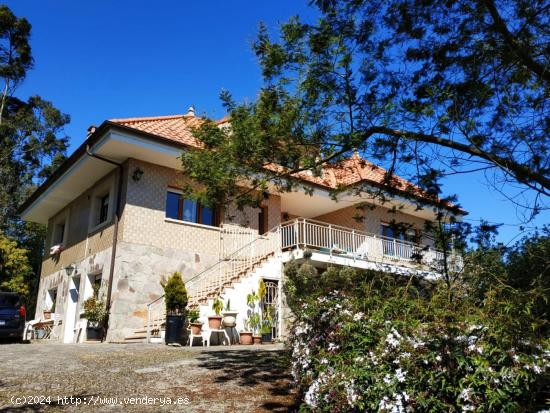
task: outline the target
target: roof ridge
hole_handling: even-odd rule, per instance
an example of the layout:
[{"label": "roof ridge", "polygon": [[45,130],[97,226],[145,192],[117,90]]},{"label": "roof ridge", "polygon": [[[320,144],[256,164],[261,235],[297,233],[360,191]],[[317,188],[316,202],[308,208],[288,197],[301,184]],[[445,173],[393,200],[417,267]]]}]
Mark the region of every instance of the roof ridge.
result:
[{"label": "roof ridge", "polygon": [[191,116],[187,116],[184,114],[179,114],[175,115],[165,115],[157,116],[139,117],[123,118],[109,119],[110,122],[125,123],[130,123],[144,121],[165,120],[181,118],[189,117]]}]

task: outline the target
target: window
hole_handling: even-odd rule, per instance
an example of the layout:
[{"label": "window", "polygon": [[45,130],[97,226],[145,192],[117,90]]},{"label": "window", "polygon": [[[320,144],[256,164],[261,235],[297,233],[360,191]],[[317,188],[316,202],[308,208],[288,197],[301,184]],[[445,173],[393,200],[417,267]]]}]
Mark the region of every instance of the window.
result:
[{"label": "window", "polygon": [[45,310],[53,312],[55,312],[57,297],[57,287],[47,290],[45,308]]},{"label": "window", "polygon": [[114,177],[110,179],[104,180],[93,189],[90,197],[91,201],[90,210],[89,227],[88,231],[91,232],[96,230],[106,225],[111,222],[114,210],[113,206],[115,182]]},{"label": "window", "polygon": [[384,236],[389,238],[417,243],[420,241],[420,235],[415,228],[410,228],[403,231],[388,224],[382,222],[381,227],[381,234]]},{"label": "window", "polygon": [[100,273],[101,274],[92,275],[91,277],[92,285],[92,289],[97,298],[98,296],[99,298],[99,292],[101,288],[102,278],[102,274]]},{"label": "window", "polygon": [[51,235],[50,242],[50,247],[58,245],[66,246],[65,245],[68,236],[67,232],[68,226],[68,213],[63,213],[55,219],[52,223]]},{"label": "window", "polygon": [[390,238],[396,238],[396,232],[394,228],[387,224],[381,224],[381,232],[382,236]]},{"label": "window", "polygon": [[109,195],[108,193],[100,197],[99,202],[99,220],[98,224],[100,224],[107,221],[108,216],[109,202]]},{"label": "window", "polygon": [[194,200],[184,198],[182,193],[175,190],[167,190],[166,207],[166,218],[212,226],[217,226],[217,220],[216,211],[213,209],[202,205]]},{"label": "window", "polygon": [[55,224],[53,231],[52,240],[52,245],[58,245],[63,244],[65,235],[65,222],[61,223]]},{"label": "window", "polygon": [[109,221],[110,216],[111,212],[110,203],[110,192],[103,192],[93,197],[92,206],[92,212],[91,229],[94,229],[99,226]]}]

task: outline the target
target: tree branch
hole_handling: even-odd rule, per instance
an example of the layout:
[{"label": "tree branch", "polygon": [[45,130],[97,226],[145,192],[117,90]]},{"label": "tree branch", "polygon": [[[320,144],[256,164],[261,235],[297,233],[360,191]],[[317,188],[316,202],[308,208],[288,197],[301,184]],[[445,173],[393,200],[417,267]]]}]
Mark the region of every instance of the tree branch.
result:
[{"label": "tree branch", "polygon": [[544,175],[535,171],[523,164],[517,162],[509,158],[505,158],[482,150],[477,147],[465,144],[452,140],[432,135],[400,130],[382,126],[376,126],[368,129],[368,136],[372,135],[373,132],[385,135],[397,137],[402,137],[406,139],[434,144],[463,152],[463,153],[486,160],[500,167],[512,175],[519,181],[532,187],[533,182],[541,186],[544,189],[538,189],[538,191],[547,195],[550,193],[550,179]]},{"label": "tree branch", "polygon": [[513,34],[508,29],[505,22],[500,15],[493,0],[484,0],[484,3],[493,20],[495,29],[501,34],[505,41],[509,46],[512,52],[516,54],[526,67],[540,77],[548,82],[550,81],[550,71],[532,57],[524,45],[517,41]]}]

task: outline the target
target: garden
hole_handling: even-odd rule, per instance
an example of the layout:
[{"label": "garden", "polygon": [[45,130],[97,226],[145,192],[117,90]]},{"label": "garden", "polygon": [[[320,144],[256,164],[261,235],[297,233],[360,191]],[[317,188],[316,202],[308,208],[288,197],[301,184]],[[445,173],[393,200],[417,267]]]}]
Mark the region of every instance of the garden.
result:
[{"label": "garden", "polygon": [[320,271],[307,262],[301,265],[292,262],[287,265],[285,291],[295,318],[289,345],[292,356],[294,380],[300,391],[301,411],[330,412],[440,412],[444,411],[511,412],[546,411],[550,402],[550,348],[548,316],[550,239],[547,229],[544,234],[525,239],[508,250],[500,246],[480,246],[466,255],[466,269],[449,283],[443,280],[433,282],[373,271],[359,271],[349,268],[333,267]]}]

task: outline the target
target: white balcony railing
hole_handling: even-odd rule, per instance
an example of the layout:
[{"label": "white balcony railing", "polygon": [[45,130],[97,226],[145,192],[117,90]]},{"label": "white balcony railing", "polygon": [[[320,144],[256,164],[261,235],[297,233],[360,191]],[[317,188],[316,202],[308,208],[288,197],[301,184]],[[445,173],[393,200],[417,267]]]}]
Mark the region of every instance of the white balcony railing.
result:
[{"label": "white balcony railing", "polygon": [[[294,220],[281,224],[281,245],[283,249],[306,248],[315,250],[332,255],[345,256],[350,258],[383,263],[398,263],[410,265],[421,265],[440,272],[443,268],[444,254],[430,247],[406,241],[382,236],[309,219],[299,218]],[[449,253],[447,262],[452,270],[462,269],[462,261],[461,256]]]}]

